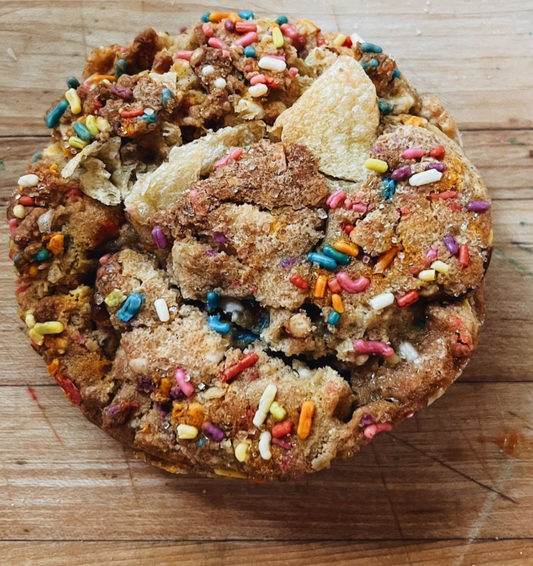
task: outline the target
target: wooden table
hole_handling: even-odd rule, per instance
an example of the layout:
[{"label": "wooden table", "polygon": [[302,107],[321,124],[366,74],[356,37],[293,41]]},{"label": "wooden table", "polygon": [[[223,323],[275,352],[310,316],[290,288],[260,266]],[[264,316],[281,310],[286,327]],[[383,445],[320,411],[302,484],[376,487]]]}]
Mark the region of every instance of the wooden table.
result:
[{"label": "wooden table", "polygon": [[[529,0],[447,0],[301,1],[275,0],[270,3],[273,13],[306,14],[326,30],[356,31],[395,55],[402,70],[422,92],[439,92],[462,128],[466,151],[482,172],[494,198],[495,248],[488,280],[488,312],[481,345],[467,371],[443,398],[392,433],[380,436],[355,459],[335,464],[332,469],[295,483],[257,485],[243,481],[174,476],[136,461],[131,453],[84,420],[52,381],[25,338],[23,324],[16,318],[12,267],[7,258],[7,229],[1,231],[0,408],[0,563],[9,565],[156,564],[218,565],[222,564],[479,565],[533,565],[533,120],[533,2]],[[161,1],[72,1],[3,0],[0,4],[0,190],[3,205],[32,154],[47,142],[42,117],[48,105],[63,92],[65,76],[79,74],[84,60],[94,46],[127,41],[148,24],[173,33],[216,5]],[[240,6],[263,12],[261,3]]]}]

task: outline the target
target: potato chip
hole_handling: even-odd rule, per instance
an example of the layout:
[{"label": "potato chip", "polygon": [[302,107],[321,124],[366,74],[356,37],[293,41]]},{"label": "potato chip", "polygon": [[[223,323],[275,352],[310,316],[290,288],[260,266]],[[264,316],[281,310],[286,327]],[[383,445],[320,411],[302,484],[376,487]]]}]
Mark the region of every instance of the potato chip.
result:
[{"label": "potato chip", "polygon": [[213,163],[224,156],[231,147],[249,146],[263,137],[265,129],[263,122],[254,121],[234,127],[224,128],[190,143],[174,148],[170,151],[168,161],[159,166],[155,171],[140,176],[125,200],[125,204],[129,212],[136,221],[143,223],[158,211],[166,209],[173,205],[180,194],[187,189],[212,167]]},{"label": "potato chip", "polygon": [[356,181],[364,180],[369,175],[363,163],[368,156],[372,143],[376,137],[379,120],[378,102],[375,87],[358,62],[347,56],[340,56],[335,63],[320,76],[304,93],[293,106],[283,112],[276,121],[272,130],[281,130],[281,140],[286,143],[301,143],[310,148],[319,159],[319,168],[322,172],[335,177]]}]

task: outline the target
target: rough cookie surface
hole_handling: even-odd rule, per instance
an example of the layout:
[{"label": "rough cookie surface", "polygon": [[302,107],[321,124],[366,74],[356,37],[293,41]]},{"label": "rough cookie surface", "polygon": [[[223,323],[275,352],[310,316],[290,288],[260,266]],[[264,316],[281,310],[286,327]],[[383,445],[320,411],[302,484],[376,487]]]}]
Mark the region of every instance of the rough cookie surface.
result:
[{"label": "rough cookie surface", "polygon": [[12,259],[19,276],[17,298],[33,347],[44,357],[49,373],[90,420],[136,451],[142,459],[176,473],[197,473],[256,479],[291,479],[328,467],[333,459],[352,456],[360,447],[438,398],[463,370],[475,347],[483,318],[483,278],[490,259],[492,237],[489,199],[483,182],[460,148],[457,126],[436,97],[420,97],[379,46],[351,37],[321,32],[311,21],[266,20],[244,11],[238,14],[211,13],[176,37],[146,29],[128,46],[113,45],[92,51],[80,82],[69,76],[66,96],[46,116],[54,139],[22,177],[8,207]]}]

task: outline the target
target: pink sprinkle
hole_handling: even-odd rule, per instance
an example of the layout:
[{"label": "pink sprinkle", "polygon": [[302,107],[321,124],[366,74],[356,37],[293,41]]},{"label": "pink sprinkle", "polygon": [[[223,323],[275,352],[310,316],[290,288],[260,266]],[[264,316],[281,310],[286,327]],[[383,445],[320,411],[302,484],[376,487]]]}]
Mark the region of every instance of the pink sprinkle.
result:
[{"label": "pink sprinkle", "polygon": [[192,55],[193,51],[183,50],[181,50],[176,52],[175,57],[176,59],[189,60],[190,60]]},{"label": "pink sprinkle", "polygon": [[181,390],[187,397],[191,397],[194,395],[195,391],[194,387],[186,375],[183,369],[179,368],[175,370],[175,378],[177,383]]},{"label": "pink sprinkle", "polygon": [[344,208],[348,210],[351,209],[352,205],[354,204],[351,199],[347,198],[344,202],[343,204]]},{"label": "pink sprinkle", "polygon": [[435,260],[438,256],[438,250],[433,248],[426,253],[426,258],[430,260]]},{"label": "pink sprinkle", "polygon": [[377,434],[384,431],[388,432],[392,430],[393,428],[392,424],[388,423],[376,423],[378,424],[373,424],[369,426],[364,430],[364,434],[366,438],[371,439]]},{"label": "pink sprinkle", "polygon": [[213,36],[214,32],[212,25],[209,23],[204,23],[202,26],[202,30],[205,36],[209,38]]},{"label": "pink sprinkle", "polygon": [[295,67],[291,67],[290,69],[289,67],[288,73],[291,78],[297,78],[295,77],[299,74],[299,70]]},{"label": "pink sprinkle", "polygon": [[278,438],[272,438],[271,443],[279,446],[285,449],[285,450],[289,450],[292,449],[292,445],[289,443],[282,440]]},{"label": "pink sprinkle", "polygon": [[367,210],[367,205],[363,203],[355,203],[354,205],[353,203],[352,209],[354,212],[358,212],[365,213]]},{"label": "pink sprinkle", "polygon": [[254,31],[250,31],[235,41],[234,44],[236,46],[246,47],[258,41],[258,36],[256,32]]},{"label": "pink sprinkle", "polygon": [[106,254],[99,259],[99,264],[101,265],[105,265],[108,261],[111,256],[111,254],[109,253],[107,254]]},{"label": "pink sprinkle", "polygon": [[266,57],[274,59],[283,60],[281,61],[286,61],[286,60],[285,56],[282,55],[268,54]]},{"label": "pink sprinkle", "polygon": [[247,21],[241,21],[236,23],[235,27],[236,33],[256,32],[257,30],[257,26],[255,22]]},{"label": "pink sprinkle", "polygon": [[342,288],[350,294],[359,293],[365,290],[369,287],[370,283],[369,279],[363,276],[361,276],[355,280],[351,279],[347,273],[341,272],[336,273],[336,278]]},{"label": "pink sprinkle", "polygon": [[266,83],[267,78],[266,78],[264,74],[259,74],[257,75],[256,75],[250,79],[250,83],[252,86],[257,84],[260,83]]},{"label": "pink sprinkle", "polygon": [[345,192],[341,190],[337,190],[339,191],[336,191],[328,197],[326,203],[330,208],[334,209],[338,207],[345,200],[346,196]]},{"label": "pink sprinkle", "polygon": [[227,45],[221,40],[218,38],[213,37],[209,38],[208,43],[211,47],[220,49],[224,49]]},{"label": "pink sprinkle", "polygon": [[221,159],[214,163],[214,170],[219,168],[227,165],[231,162],[237,161],[243,153],[243,148],[236,148],[229,152],[229,154]]},{"label": "pink sprinkle", "polygon": [[10,233],[11,237],[12,236],[14,235],[19,225],[18,220],[15,218],[13,218],[8,221]]},{"label": "pink sprinkle", "polygon": [[283,34],[284,35],[292,39],[297,38],[299,34],[298,33],[298,32],[292,25],[288,24],[281,24],[280,28]]},{"label": "pink sprinkle", "polygon": [[425,155],[425,151],[421,148],[412,148],[404,151],[402,155],[403,159],[417,159],[422,157]]},{"label": "pink sprinkle", "polygon": [[231,57],[231,54],[229,50],[223,48],[222,53],[223,58],[227,58],[226,59]]},{"label": "pink sprinkle", "polygon": [[394,351],[391,347],[386,344],[382,342],[376,341],[370,341],[359,339],[354,341],[354,350],[359,354],[371,354],[380,355],[384,357],[389,357],[393,355]]}]

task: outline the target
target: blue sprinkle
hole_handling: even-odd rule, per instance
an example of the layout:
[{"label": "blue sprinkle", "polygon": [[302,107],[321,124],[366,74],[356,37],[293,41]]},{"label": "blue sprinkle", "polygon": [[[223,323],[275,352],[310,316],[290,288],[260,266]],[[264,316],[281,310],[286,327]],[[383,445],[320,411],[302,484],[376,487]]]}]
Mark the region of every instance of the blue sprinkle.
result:
[{"label": "blue sprinkle", "polygon": [[21,256],[20,257],[20,253],[17,253],[13,258],[13,262],[16,264],[19,260]]},{"label": "blue sprinkle", "polygon": [[46,118],[45,123],[48,128],[55,128],[59,123],[61,118],[69,106],[68,100],[63,99],[49,112]]},{"label": "blue sprinkle", "polygon": [[245,20],[254,19],[254,13],[251,11],[243,10],[238,12],[239,17],[240,17]]},{"label": "blue sprinkle", "polygon": [[374,58],[372,58],[369,63],[371,68],[377,68],[379,65],[379,61]]},{"label": "blue sprinkle", "polygon": [[338,263],[342,265],[348,265],[351,259],[348,255],[341,252],[329,245],[325,245],[322,250],[325,255],[329,257],[334,259]]},{"label": "blue sprinkle", "polygon": [[32,160],[34,163],[40,160],[41,158],[41,153],[40,151],[36,151],[33,155]]},{"label": "blue sprinkle", "polygon": [[337,311],[332,311],[328,317],[328,324],[332,325],[336,325],[339,321],[341,316],[340,313],[336,312]]},{"label": "blue sprinkle", "polygon": [[137,315],[144,301],[144,296],[139,293],[131,293],[127,298],[120,310],[117,313],[117,317],[120,321],[125,322],[129,322],[133,317]]},{"label": "blue sprinkle", "polygon": [[251,46],[247,46],[246,48],[245,46],[244,53],[245,57],[253,58],[256,57],[256,53],[255,48]]},{"label": "blue sprinkle", "polygon": [[361,48],[363,52],[369,52],[379,54],[377,53],[382,53],[382,48],[379,46],[375,44],[367,42],[363,42],[361,45]]},{"label": "blue sprinkle", "polygon": [[392,77],[393,80],[399,78],[401,75],[401,73],[397,67],[393,72]]},{"label": "blue sprinkle", "polygon": [[288,17],[284,15],[280,15],[276,20],[276,23],[281,26],[282,25],[288,23]]},{"label": "blue sprinkle", "polygon": [[378,107],[381,114],[383,115],[387,115],[392,113],[393,109],[393,107],[391,103],[386,100],[382,99],[379,99],[378,103]]},{"label": "blue sprinkle", "polygon": [[81,122],[75,122],[73,126],[74,131],[78,137],[85,141],[89,141],[91,138],[91,133],[85,125]]},{"label": "blue sprinkle", "polygon": [[393,196],[394,196],[396,189],[396,182],[391,178],[382,178],[382,183],[384,187],[381,193],[382,198],[384,198],[387,202],[391,202]]},{"label": "blue sprinkle", "polygon": [[48,250],[44,249],[42,249],[34,255],[34,261],[44,261],[49,258],[51,254]]},{"label": "blue sprinkle", "polygon": [[368,64],[367,62],[362,62],[360,61],[361,66],[365,71],[367,70],[369,65]]},{"label": "blue sprinkle", "polygon": [[214,310],[218,307],[220,302],[220,298],[218,294],[213,291],[211,291],[207,293],[207,300],[208,310]]},{"label": "blue sprinkle", "polygon": [[76,89],[80,86],[80,82],[79,81],[76,77],[72,76],[68,76],[66,80],[66,83],[69,89],[72,88]]},{"label": "blue sprinkle", "polygon": [[238,342],[243,342],[244,344],[248,345],[255,341],[259,339],[258,335],[252,332],[247,331],[243,331],[241,332],[234,332],[233,335],[233,339]]},{"label": "blue sprinkle", "polygon": [[173,95],[169,88],[163,88],[161,92],[161,102],[163,106],[165,106],[173,99]]},{"label": "blue sprinkle", "polygon": [[208,318],[208,325],[210,329],[222,334],[228,334],[232,328],[228,322],[224,322],[220,321],[220,315],[209,315]]},{"label": "blue sprinkle", "polygon": [[154,112],[153,114],[143,114],[141,117],[143,120],[149,124],[153,124],[156,123],[158,118],[157,113]]},{"label": "blue sprinkle", "polygon": [[197,445],[197,446],[201,448],[204,447],[205,443],[205,439],[202,438],[198,440]]},{"label": "blue sprinkle", "polygon": [[204,13],[201,18],[202,21],[206,23],[209,22],[210,13]]},{"label": "blue sprinkle", "polygon": [[318,264],[321,267],[329,270],[333,270],[337,268],[337,262],[332,258],[320,253],[311,252],[307,254],[308,259],[310,262]]},{"label": "blue sprinkle", "polygon": [[117,79],[121,76],[127,73],[128,62],[124,59],[119,59],[116,63],[116,77]]}]

